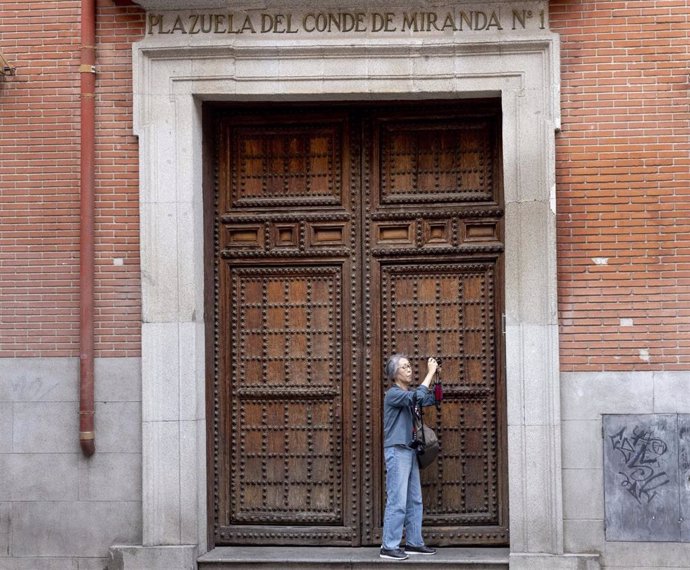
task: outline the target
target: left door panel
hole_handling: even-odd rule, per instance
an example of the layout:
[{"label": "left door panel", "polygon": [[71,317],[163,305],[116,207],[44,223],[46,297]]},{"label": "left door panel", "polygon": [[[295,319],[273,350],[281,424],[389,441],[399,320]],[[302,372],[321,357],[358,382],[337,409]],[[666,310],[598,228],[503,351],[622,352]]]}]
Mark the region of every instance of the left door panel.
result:
[{"label": "left door panel", "polygon": [[355,500],[359,483],[359,444],[353,441],[357,419],[356,344],[353,339],[357,321],[352,308],[359,289],[351,268],[357,264],[357,204],[358,188],[357,161],[350,161],[350,130],[346,114],[310,112],[296,108],[277,112],[236,109],[218,112],[216,124],[216,160],[213,209],[214,319],[213,375],[209,409],[213,416],[209,482],[212,494],[213,541],[217,544],[358,544],[359,538]]}]

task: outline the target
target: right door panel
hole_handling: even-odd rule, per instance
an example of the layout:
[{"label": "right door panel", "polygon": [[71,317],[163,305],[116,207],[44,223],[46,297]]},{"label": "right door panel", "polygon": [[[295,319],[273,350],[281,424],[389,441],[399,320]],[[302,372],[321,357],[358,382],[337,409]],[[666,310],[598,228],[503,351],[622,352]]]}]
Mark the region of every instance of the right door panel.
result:
[{"label": "right door panel", "polygon": [[364,131],[364,184],[365,331],[369,331],[373,340],[364,365],[371,379],[367,431],[370,449],[365,449],[365,474],[370,468],[372,478],[364,477],[364,535],[373,543],[379,542],[385,498],[385,479],[380,420],[383,395],[388,386],[382,374],[383,362],[393,352],[407,353],[420,382],[425,375],[428,356],[441,358],[444,399],[442,406],[425,408],[425,421],[438,432],[442,451],[436,463],[421,473],[425,508],[424,529],[428,542],[441,545],[508,544],[505,406],[502,323],[503,299],[503,206],[500,160],[500,113],[495,107],[471,106],[471,113],[440,105],[425,110],[372,113]]}]

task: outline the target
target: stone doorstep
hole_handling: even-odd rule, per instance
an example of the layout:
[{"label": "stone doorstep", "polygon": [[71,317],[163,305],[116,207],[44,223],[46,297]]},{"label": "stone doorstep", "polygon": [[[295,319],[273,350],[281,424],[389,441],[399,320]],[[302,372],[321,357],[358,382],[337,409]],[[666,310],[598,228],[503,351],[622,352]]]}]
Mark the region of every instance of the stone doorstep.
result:
[{"label": "stone doorstep", "polygon": [[450,570],[507,570],[509,561],[509,548],[440,548],[435,556],[411,555],[407,560],[398,562],[379,558],[379,547],[358,548],[340,547],[256,547],[238,546],[236,547],[218,547],[198,558],[199,570],[278,570],[282,568],[315,570],[320,568],[332,570],[364,570],[373,569],[380,570],[391,564],[400,564],[409,569]]}]

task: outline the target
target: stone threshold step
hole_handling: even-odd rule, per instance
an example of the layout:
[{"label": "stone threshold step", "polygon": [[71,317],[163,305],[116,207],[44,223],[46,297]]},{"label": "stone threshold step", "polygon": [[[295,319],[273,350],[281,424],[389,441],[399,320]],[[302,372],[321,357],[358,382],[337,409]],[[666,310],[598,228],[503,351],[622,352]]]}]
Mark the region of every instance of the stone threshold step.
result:
[{"label": "stone threshold step", "polygon": [[437,554],[432,556],[414,555],[403,561],[396,561],[379,558],[379,547],[354,548],[342,547],[258,547],[237,546],[215,548],[198,559],[198,570],[384,570],[392,565],[411,570],[509,570],[509,548],[439,548]]}]

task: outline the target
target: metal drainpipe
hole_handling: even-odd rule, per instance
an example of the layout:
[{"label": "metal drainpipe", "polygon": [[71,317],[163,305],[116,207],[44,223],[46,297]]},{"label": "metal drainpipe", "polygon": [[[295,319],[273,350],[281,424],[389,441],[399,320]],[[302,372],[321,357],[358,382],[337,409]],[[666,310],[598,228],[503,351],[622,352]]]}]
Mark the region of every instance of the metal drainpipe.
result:
[{"label": "metal drainpipe", "polygon": [[81,38],[80,75],[81,110],[80,141],[80,335],[80,382],[79,435],[81,448],[85,456],[90,457],[95,451],[94,402],[94,274],[95,270],[94,243],[95,176],[94,172],[95,154],[95,87],[96,79],[95,56],[96,28],[96,0],[81,0]]}]

